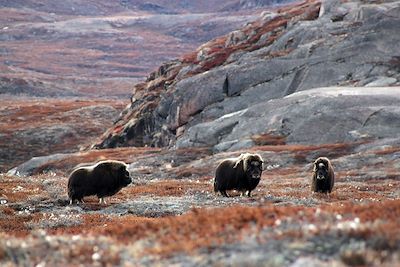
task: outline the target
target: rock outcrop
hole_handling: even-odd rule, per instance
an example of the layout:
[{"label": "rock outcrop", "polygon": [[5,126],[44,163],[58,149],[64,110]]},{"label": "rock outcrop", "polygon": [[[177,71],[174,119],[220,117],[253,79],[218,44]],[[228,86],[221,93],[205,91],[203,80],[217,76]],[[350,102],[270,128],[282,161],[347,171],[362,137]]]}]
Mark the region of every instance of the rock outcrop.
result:
[{"label": "rock outcrop", "polygon": [[[315,144],[364,140],[370,138],[392,137],[399,132],[400,109],[395,106],[399,96],[399,88],[386,86],[400,85],[400,58],[398,47],[400,40],[400,1],[371,2],[359,1],[318,1],[311,0],[279,9],[274,12],[264,12],[259,19],[239,30],[204,44],[195,52],[180,59],[163,64],[157,71],[150,74],[146,82],[135,85],[131,103],[111,129],[107,131],[93,147],[100,148],[127,146],[174,146],[179,147],[210,146],[219,151],[253,146],[255,137],[268,135],[281,142],[294,143],[311,143]],[[352,89],[346,87],[362,87]]]}]

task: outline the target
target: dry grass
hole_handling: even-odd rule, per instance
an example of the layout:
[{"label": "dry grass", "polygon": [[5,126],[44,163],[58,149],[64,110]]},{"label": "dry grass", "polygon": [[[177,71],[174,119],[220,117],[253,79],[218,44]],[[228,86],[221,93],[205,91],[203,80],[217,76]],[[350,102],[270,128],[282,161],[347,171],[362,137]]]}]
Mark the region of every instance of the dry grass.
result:
[{"label": "dry grass", "polygon": [[[169,255],[178,252],[192,253],[200,248],[212,248],[219,245],[232,243],[241,240],[243,232],[254,228],[261,229],[265,227],[274,227],[277,220],[283,221],[289,218],[298,222],[305,222],[322,223],[315,216],[316,208],[309,208],[301,206],[292,206],[278,207],[268,204],[258,207],[233,206],[227,208],[209,209],[193,209],[190,213],[176,217],[166,217],[157,219],[131,216],[125,216],[121,218],[114,218],[105,224],[94,221],[94,225],[85,225],[85,234],[101,234],[106,235],[126,243],[145,238],[155,239],[159,245],[148,249],[148,252],[164,255]],[[400,200],[386,201],[378,203],[363,204],[355,206],[351,204],[335,205],[326,204],[319,207],[320,213],[335,215],[339,214],[349,219],[358,217],[363,222],[374,221],[378,218],[386,223],[374,230],[376,235],[382,235],[391,240],[395,240],[399,238],[398,228],[400,223],[397,219],[400,214]],[[352,231],[352,236],[368,237],[373,234],[372,230],[361,229]],[[284,235],[292,238],[304,236],[299,232],[287,231]],[[382,205],[389,209],[381,209]],[[385,229],[389,224],[391,229]],[[281,233],[280,238],[284,237]]]},{"label": "dry grass", "polygon": [[[369,180],[367,184],[362,181],[352,181],[342,180],[339,174],[333,193],[329,197],[323,194],[311,194],[309,186],[308,173],[304,173],[301,166],[289,166],[284,169],[276,169],[264,172],[259,186],[251,199],[242,199],[241,204],[225,207],[218,207],[219,197],[215,197],[216,209],[195,209],[181,216],[170,216],[157,218],[141,217],[132,215],[118,216],[101,214],[102,209],[127,200],[143,196],[168,197],[183,197],[204,192],[212,192],[211,177],[203,177],[199,181],[187,180],[169,180],[150,182],[125,188],[120,192],[105,206],[97,204],[97,197],[88,197],[79,216],[83,222],[71,225],[60,223],[46,228],[45,220],[47,215],[42,212],[30,213],[21,213],[18,205],[0,206],[0,227],[11,236],[29,236],[32,230],[31,225],[43,226],[49,235],[63,236],[82,235],[88,237],[103,235],[112,238],[116,243],[131,244],[139,240],[150,240],[152,245],[145,248],[144,254],[167,256],[182,252],[192,254],[201,248],[211,250],[220,245],[242,242],[248,232],[255,233],[264,229],[278,229],[277,221],[284,222],[288,221],[306,225],[310,223],[317,225],[317,229],[310,234],[315,235],[323,235],[326,229],[336,229],[335,216],[340,214],[344,223],[358,217],[363,223],[371,221],[372,225],[350,230],[333,230],[357,238],[378,237],[388,242],[394,242],[400,238],[397,230],[400,225],[397,219],[400,215],[400,201],[393,195],[400,186],[400,181],[388,179],[382,180]],[[39,192],[33,192],[44,178],[51,180],[51,176],[33,176],[27,181],[10,177],[3,177],[0,185],[2,195],[6,195],[11,202],[23,203],[32,195],[48,198],[45,188],[39,187]],[[293,229],[273,231],[269,238],[278,239],[302,239],[307,233]],[[82,262],[89,262],[93,251],[77,250],[72,252],[71,257],[82,257]],[[21,192],[11,190],[19,186],[28,188],[28,184],[32,186]],[[61,180],[65,182],[66,177],[53,177],[53,180]],[[281,199],[279,203],[283,201],[282,205],[276,205],[274,199]],[[114,261],[119,262],[119,257],[115,254]],[[259,242],[268,242],[268,239],[263,239]],[[317,210],[322,215],[316,216]],[[181,155],[186,154],[181,150]],[[236,197],[231,200],[241,199]],[[65,186],[64,182],[59,185]],[[335,150],[336,146],[330,148]]]},{"label": "dry grass", "polygon": [[119,240],[123,240],[128,243],[132,239],[138,239],[150,236],[156,235],[156,240],[160,243],[160,247],[152,248],[151,253],[156,253],[167,254],[179,251],[190,252],[200,247],[209,247],[224,243],[233,242],[235,235],[229,234],[239,229],[244,229],[254,223],[259,226],[272,225],[275,221],[275,208],[271,207],[267,208],[232,207],[226,209],[204,210],[194,209],[188,214],[177,217],[169,217],[158,219],[139,218],[132,216],[127,216],[122,220],[115,221],[113,224],[100,231],[105,235],[109,235]]},{"label": "dry grass", "polygon": [[49,196],[45,193],[43,185],[39,183],[32,183],[32,181],[27,180],[19,178],[4,176],[0,177],[0,196],[2,196],[10,202],[16,202],[25,201],[28,197],[35,196],[39,194]]},{"label": "dry grass", "polygon": [[204,181],[199,181],[171,180],[164,180],[166,181],[161,181],[149,183],[144,185],[140,185],[132,186],[124,190],[124,194],[129,195],[130,198],[135,197],[143,195],[164,196],[183,196],[186,194],[195,194],[202,191],[211,191],[211,186],[208,182],[208,180]]},{"label": "dry grass", "polygon": [[28,228],[27,223],[32,221],[36,218],[35,217],[34,215],[11,215],[13,216],[1,217],[0,218],[0,228],[2,232],[17,237],[24,237],[28,235],[29,235],[30,231],[29,226]]},{"label": "dry grass", "polygon": [[260,135],[255,135],[251,138],[255,143],[258,146],[263,146],[274,145],[272,146],[281,145],[285,145],[286,143],[285,137],[284,136],[280,136],[269,134],[258,134]]}]

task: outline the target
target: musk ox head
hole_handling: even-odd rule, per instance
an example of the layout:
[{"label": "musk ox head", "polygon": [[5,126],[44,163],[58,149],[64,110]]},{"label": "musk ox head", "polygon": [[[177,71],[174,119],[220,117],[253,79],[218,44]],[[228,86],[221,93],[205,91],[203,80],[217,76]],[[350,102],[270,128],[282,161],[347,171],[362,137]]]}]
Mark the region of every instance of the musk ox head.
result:
[{"label": "musk ox head", "polygon": [[243,170],[247,175],[250,178],[256,179],[260,179],[263,169],[263,160],[261,156],[257,154],[245,153],[239,156],[237,161],[234,167],[234,168],[238,167],[242,162]]},{"label": "musk ox head", "polygon": [[124,187],[129,185],[132,181],[130,174],[127,170],[127,164],[119,166],[117,171],[120,179],[121,185],[124,186]]},{"label": "musk ox head", "polygon": [[321,157],[316,160],[315,159],[314,166],[313,171],[314,171],[316,179],[321,180],[326,179],[328,178],[329,170],[330,163],[328,158],[324,157]]}]

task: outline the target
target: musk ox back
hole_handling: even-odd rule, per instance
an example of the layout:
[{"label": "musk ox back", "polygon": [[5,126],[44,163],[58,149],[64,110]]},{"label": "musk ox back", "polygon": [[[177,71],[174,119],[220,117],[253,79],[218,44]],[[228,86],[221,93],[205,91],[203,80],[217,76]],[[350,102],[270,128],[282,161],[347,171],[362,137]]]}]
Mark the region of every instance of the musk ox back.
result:
[{"label": "musk ox back", "polygon": [[325,157],[319,157],[319,158],[315,160],[313,168],[312,189],[313,192],[331,193],[334,183],[334,171],[331,163],[329,159]]},{"label": "musk ox back", "polygon": [[83,202],[83,197],[88,196],[95,195],[100,199],[100,203],[104,202],[104,197],[116,194],[119,190],[128,185],[132,182],[128,171],[127,170],[127,166],[124,162],[112,160],[105,160],[92,165],[80,164],[70,174],[68,182],[68,194],[71,205],[75,200]]},{"label": "musk ox back", "polygon": [[236,158],[231,158],[223,160],[217,167],[215,176],[214,185],[214,192],[220,192],[223,196],[228,197],[226,190],[236,190],[240,191],[243,196],[247,191],[247,196],[250,197],[252,189],[253,191],[260,181],[261,176],[263,168],[263,161],[260,155],[256,154],[245,153]]}]

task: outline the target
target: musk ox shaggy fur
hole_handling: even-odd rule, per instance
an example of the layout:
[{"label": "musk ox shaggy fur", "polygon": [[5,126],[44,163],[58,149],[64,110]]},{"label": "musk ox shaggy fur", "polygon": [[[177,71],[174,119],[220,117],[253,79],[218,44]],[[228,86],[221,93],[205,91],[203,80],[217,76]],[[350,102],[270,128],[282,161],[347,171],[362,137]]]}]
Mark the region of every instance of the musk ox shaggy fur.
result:
[{"label": "musk ox shaggy fur", "polygon": [[320,157],[314,161],[313,172],[312,184],[311,188],[313,192],[331,193],[334,183],[334,171],[331,163],[329,159],[325,157]]},{"label": "musk ox shaggy fur", "polygon": [[214,186],[214,192],[220,192],[223,196],[228,197],[226,190],[237,190],[241,192],[241,195],[245,195],[246,193],[249,198],[252,190],[254,190],[260,181],[263,168],[263,160],[261,156],[257,154],[245,153],[236,158],[229,158],[224,160],[217,166],[215,175]]},{"label": "musk ox shaggy fur", "polygon": [[69,177],[68,184],[68,194],[71,205],[76,200],[79,202],[83,202],[83,197],[87,196],[96,195],[99,199],[99,203],[105,203],[104,197],[111,196],[115,194],[123,188],[130,184],[132,181],[128,171],[127,170],[127,166],[124,162],[112,160],[105,160],[91,165],[81,164],[74,168]]}]

